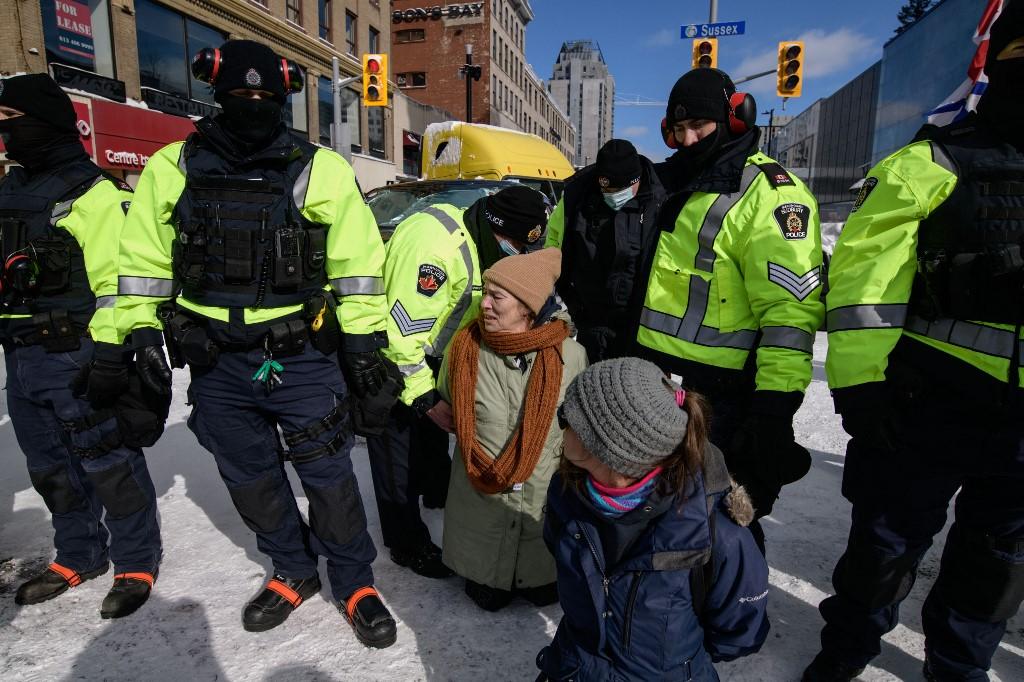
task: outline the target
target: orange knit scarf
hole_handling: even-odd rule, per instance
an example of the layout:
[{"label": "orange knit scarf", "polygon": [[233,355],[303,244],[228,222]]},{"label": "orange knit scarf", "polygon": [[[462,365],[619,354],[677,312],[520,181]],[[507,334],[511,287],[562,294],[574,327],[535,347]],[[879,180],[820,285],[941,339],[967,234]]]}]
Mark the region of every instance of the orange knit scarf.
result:
[{"label": "orange knit scarf", "polygon": [[[507,490],[512,484],[526,482],[540,458],[557,406],[563,371],[563,363],[560,350],[563,342],[569,335],[568,325],[561,319],[521,333],[488,333],[482,329],[480,320],[465,327],[453,340],[450,347],[449,372],[455,431],[469,481],[480,493],[495,494]],[[512,356],[538,351],[523,401],[522,416],[518,429],[500,454],[492,459],[476,439],[475,399],[481,339],[499,355]]]}]

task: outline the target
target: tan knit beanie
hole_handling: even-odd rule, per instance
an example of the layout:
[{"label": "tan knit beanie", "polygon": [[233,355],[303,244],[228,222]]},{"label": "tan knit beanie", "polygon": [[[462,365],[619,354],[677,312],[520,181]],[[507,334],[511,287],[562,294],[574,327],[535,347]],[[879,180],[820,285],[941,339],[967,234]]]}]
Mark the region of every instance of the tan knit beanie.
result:
[{"label": "tan knit beanie", "polygon": [[554,290],[554,285],[560,274],[561,268],[561,250],[551,247],[527,254],[504,257],[483,273],[483,279],[508,291],[537,315]]}]

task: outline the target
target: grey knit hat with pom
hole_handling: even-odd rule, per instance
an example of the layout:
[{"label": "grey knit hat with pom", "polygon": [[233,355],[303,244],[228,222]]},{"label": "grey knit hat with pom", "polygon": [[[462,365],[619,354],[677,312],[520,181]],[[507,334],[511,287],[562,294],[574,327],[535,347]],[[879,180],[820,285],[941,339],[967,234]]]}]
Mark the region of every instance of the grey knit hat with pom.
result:
[{"label": "grey knit hat with pom", "polygon": [[638,358],[619,358],[596,363],[577,376],[567,389],[563,406],[563,415],[584,446],[598,459],[616,472],[625,476],[638,478],[647,474],[682,442],[688,425],[688,414],[677,402],[677,391],[680,387],[666,377],[656,365]]}]

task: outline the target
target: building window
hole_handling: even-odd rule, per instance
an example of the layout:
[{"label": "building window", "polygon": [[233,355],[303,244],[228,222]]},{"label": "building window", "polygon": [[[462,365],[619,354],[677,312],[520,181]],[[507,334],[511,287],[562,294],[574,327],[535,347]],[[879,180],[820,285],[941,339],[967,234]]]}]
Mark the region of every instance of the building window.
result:
[{"label": "building window", "polygon": [[332,0],[318,0],[318,23],[319,25],[318,34],[320,38],[330,43],[334,41],[333,40],[331,25],[332,13]]},{"label": "building window", "polygon": [[380,32],[371,26],[369,27],[368,42],[368,52],[373,53],[380,53]]},{"label": "building window", "polygon": [[396,74],[396,82],[400,88],[417,87],[424,87],[427,85],[426,74],[425,72],[410,72],[404,73]]},{"label": "building window", "polygon": [[286,14],[286,19],[295,24],[301,26],[302,21],[301,10],[301,0],[286,0],[285,4]]},{"label": "building window", "polygon": [[108,77],[114,77],[114,68],[108,0],[67,0],[61,3],[50,0],[40,0],[44,32],[44,40],[47,62],[68,65]]},{"label": "building window", "polygon": [[[333,121],[333,95],[331,89],[331,82],[329,78],[321,76],[318,80],[318,89],[319,141],[323,146],[331,146],[331,125]],[[362,151],[359,118],[359,99],[354,91],[342,92],[342,124],[347,125],[350,135],[350,143],[351,151],[361,153]],[[343,105],[347,99],[348,105]]]},{"label": "building window", "polygon": [[210,104],[214,103],[212,87],[192,77],[189,68],[191,57],[205,47],[217,47],[228,38],[224,33],[195,21],[149,0],[136,0],[135,4],[140,78],[141,85],[181,97],[194,99]]},{"label": "building window", "polygon": [[308,115],[306,97],[306,91],[292,94],[287,99],[283,109],[284,116],[284,120],[288,128],[297,131],[304,132],[308,132]]},{"label": "building window", "polygon": [[385,107],[371,107],[367,109],[368,135],[368,140],[369,154],[377,158],[385,159]]},{"label": "building window", "polygon": [[355,55],[356,53],[356,44],[357,16],[349,12],[346,12],[346,49],[348,54]]},{"label": "building window", "polygon": [[405,30],[397,31],[395,34],[395,43],[402,43],[421,42],[425,41],[425,29],[407,29]]}]

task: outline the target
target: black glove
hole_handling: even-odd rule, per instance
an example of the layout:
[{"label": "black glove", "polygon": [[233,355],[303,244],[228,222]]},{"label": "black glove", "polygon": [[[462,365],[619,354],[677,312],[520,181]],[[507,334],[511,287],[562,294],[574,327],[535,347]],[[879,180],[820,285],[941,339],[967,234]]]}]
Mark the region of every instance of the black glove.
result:
[{"label": "black glove", "polygon": [[389,422],[390,413],[404,389],[404,379],[398,367],[387,359],[383,359],[386,375],[383,385],[374,393],[359,399],[352,400],[351,415],[353,422],[353,428],[356,433],[363,436],[378,436],[383,434]]},{"label": "black glove", "polygon": [[93,408],[98,409],[112,406],[128,386],[128,368],[124,358],[125,348],[114,344],[96,342],[92,360],[81,369],[70,385],[73,395],[87,399]]},{"label": "black glove", "polygon": [[874,382],[866,384],[832,390],[836,411],[841,414],[844,430],[854,439],[872,449],[890,452],[895,450],[895,436],[892,422],[893,406],[890,395],[883,382]]},{"label": "black glove", "polygon": [[385,365],[385,360],[379,350],[367,352],[339,352],[339,362],[351,391],[360,399],[377,393],[385,383],[388,378],[388,369]]},{"label": "black glove", "polygon": [[136,350],[135,363],[138,374],[144,386],[157,395],[166,396],[171,394],[172,373],[167,363],[162,346],[146,346]]}]

